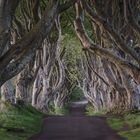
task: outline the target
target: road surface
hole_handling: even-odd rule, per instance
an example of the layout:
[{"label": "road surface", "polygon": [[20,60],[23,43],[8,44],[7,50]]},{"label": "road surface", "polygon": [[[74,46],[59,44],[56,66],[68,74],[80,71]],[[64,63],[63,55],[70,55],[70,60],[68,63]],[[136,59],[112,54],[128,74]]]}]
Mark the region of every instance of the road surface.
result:
[{"label": "road surface", "polygon": [[116,134],[117,133],[110,128],[109,128],[106,122],[106,119],[102,117],[92,117],[86,116],[84,115],[85,109],[85,105],[81,104],[73,104],[70,110],[70,115],[68,116],[51,116],[47,117],[44,121],[42,130],[40,133],[33,136],[28,140],[124,140],[126,139],[122,138]]}]

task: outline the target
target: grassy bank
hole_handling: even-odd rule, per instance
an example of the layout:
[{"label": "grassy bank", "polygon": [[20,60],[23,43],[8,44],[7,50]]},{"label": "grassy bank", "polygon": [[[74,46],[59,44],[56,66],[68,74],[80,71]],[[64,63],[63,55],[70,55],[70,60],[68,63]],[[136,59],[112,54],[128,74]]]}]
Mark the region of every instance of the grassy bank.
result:
[{"label": "grassy bank", "polygon": [[118,132],[118,134],[128,139],[129,140],[140,140],[140,113],[135,113],[137,114],[129,114],[123,117],[119,118],[109,118],[108,120],[108,124],[114,129]]},{"label": "grassy bank", "polygon": [[43,116],[45,115],[43,114],[32,107],[30,106],[24,106],[24,107],[8,105],[7,103],[7,108],[0,112],[0,140],[26,140],[32,135],[40,130]]},{"label": "grassy bank", "polygon": [[[140,140],[140,112],[138,113],[132,114],[128,114],[122,117],[108,117],[107,121],[109,125],[112,129],[116,130],[117,133],[123,137],[124,137],[129,140]],[[89,116],[108,116],[105,109],[103,109],[98,112],[95,111],[93,107],[94,106],[88,105],[86,108],[86,115]]]}]

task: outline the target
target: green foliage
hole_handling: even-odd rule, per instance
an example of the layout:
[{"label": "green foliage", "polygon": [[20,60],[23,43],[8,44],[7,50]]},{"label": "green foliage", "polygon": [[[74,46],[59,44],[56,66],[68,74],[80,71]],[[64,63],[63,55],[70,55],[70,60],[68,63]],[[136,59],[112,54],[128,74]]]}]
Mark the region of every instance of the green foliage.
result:
[{"label": "green foliage", "polygon": [[[73,26],[74,26],[73,23],[73,22],[75,19],[76,18],[75,11],[74,7],[70,7],[68,10],[63,13],[62,12],[61,21],[61,25],[63,30],[63,34],[68,34],[72,37],[71,38],[78,40],[79,40],[77,37],[76,33]],[[94,33],[93,25],[91,23],[90,19],[86,13],[85,12],[86,16],[84,18],[84,23],[86,31],[90,38],[94,41],[95,41],[95,31]]]},{"label": "green foliage", "polygon": [[94,116],[95,114],[95,110],[93,106],[89,105],[86,107],[86,115],[90,116]]},{"label": "green foliage", "polygon": [[83,91],[78,87],[75,87],[73,90],[71,95],[70,96],[70,100],[69,98],[70,102],[79,101],[83,99],[84,97]]},{"label": "green foliage", "polygon": [[51,108],[48,113],[50,115],[65,115],[69,114],[68,108],[64,107],[60,108],[61,107],[56,107],[54,108],[53,106],[53,109]]},{"label": "green foliage", "polygon": [[[26,106],[21,108],[22,107],[16,106],[8,105],[8,109],[4,111],[0,112],[0,139],[3,140],[28,140],[26,139],[35,133],[35,132],[39,131],[39,130],[41,127],[42,117],[43,119],[44,114],[43,114],[34,108],[30,106]],[[8,132],[7,129],[10,128],[17,128],[22,129],[25,131],[23,132]]]},{"label": "green foliage", "polygon": [[58,115],[65,115],[69,114],[68,109],[67,107],[59,108],[61,107],[55,107],[55,114]]},{"label": "green foliage", "polygon": [[66,105],[63,107],[55,107],[53,103],[54,102],[50,102],[49,104],[49,108],[48,115],[65,115],[69,114],[68,107],[68,105]]},{"label": "green foliage", "polygon": [[86,115],[89,116],[98,116],[106,114],[106,110],[103,108],[98,111],[95,111],[94,107],[91,105],[87,105],[86,110]]},{"label": "green foliage", "polygon": [[120,132],[118,134],[128,139],[129,140],[139,140],[140,136],[140,113],[135,113],[137,114],[130,114],[126,115],[122,118],[112,118],[108,119],[108,124],[114,129]]},{"label": "green foliage", "polygon": [[61,43],[62,49],[65,48],[66,48],[65,57],[64,55],[65,63],[66,63],[68,72],[69,78],[71,81],[71,82],[75,82],[79,77],[80,79],[81,74],[78,69],[78,65],[81,61],[82,48],[80,43],[79,40],[71,36],[72,35],[65,34],[62,38],[62,45]]}]

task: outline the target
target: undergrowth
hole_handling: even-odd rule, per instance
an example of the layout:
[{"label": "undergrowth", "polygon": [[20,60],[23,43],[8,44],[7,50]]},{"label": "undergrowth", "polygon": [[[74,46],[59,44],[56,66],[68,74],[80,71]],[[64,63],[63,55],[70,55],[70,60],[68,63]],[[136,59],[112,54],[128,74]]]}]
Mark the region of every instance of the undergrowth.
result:
[{"label": "undergrowth", "polygon": [[118,131],[118,134],[128,139],[129,140],[140,140],[140,113],[137,113],[133,114],[128,114],[126,115],[122,118],[109,118],[108,120],[108,124],[114,129]]},{"label": "undergrowth", "polygon": [[[128,113],[122,116],[122,114],[120,115],[111,116],[109,115],[107,119],[107,121],[110,127],[117,131],[118,134],[123,137],[128,139],[129,140],[140,140],[140,112],[136,113]],[[101,116],[106,115],[107,117],[107,111],[105,109],[101,109],[101,110],[97,112],[92,105],[88,105],[86,108],[86,115],[91,116]]]},{"label": "undergrowth", "polygon": [[68,109],[65,107],[59,108],[61,107],[56,107],[52,110],[49,110],[48,115],[61,115],[59,116],[64,115],[68,115],[69,113]]},{"label": "undergrowth", "polygon": [[50,101],[49,108],[49,109],[47,114],[50,115],[61,115],[59,116],[64,115],[68,115],[69,113],[69,104],[66,104],[62,107],[55,107],[53,103],[51,102]]},{"label": "undergrowth", "polygon": [[[40,130],[43,116],[45,115],[34,108],[30,106],[18,106],[6,104],[7,108],[0,112],[0,140],[26,140],[32,135]],[[19,129],[24,131],[20,132],[18,132],[10,131],[9,133],[8,129],[16,129],[14,128]]]},{"label": "undergrowth", "polygon": [[96,111],[92,105],[87,105],[86,110],[86,115],[89,116],[99,116],[107,114],[106,113],[106,109],[103,108],[98,111]]}]

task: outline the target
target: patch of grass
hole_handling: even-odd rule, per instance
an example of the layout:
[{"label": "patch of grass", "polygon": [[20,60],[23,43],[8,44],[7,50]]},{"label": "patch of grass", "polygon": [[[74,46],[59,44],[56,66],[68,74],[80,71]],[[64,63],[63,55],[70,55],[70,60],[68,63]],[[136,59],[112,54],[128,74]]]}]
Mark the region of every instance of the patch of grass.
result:
[{"label": "patch of grass", "polygon": [[[16,106],[8,105],[7,109],[1,112],[0,113],[0,139],[3,140],[27,140],[28,136],[29,137],[40,130],[41,126],[42,119],[44,115],[45,114],[43,114],[34,108],[30,106],[26,106],[22,107]],[[25,131],[23,132],[8,132],[7,129],[10,128],[17,128],[22,129]]]},{"label": "patch of grass", "polygon": [[[139,140],[140,138],[140,113],[135,113],[137,114],[130,114],[126,115],[122,118],[109,118],[108,120],[108,124],[114,129],[118,131],[118,134],[128,139],[129,140]],[[125,128],[126,127],[128,128]]]},{"label": "patch of grass", "polygon": [[58,115],[65,115],[69,114],[68,109],[65,107],[61,108],[57,107],[55,109],[55,114]]},{"label": "patch of grass", "polygon": [[87,105],[86,110],[86,115],[89,116],[98,116],[105,115],[106,114],[106,110],[104,109],[100,109],[100,111],[95,111],[94,107],[91,105]]},{"label": "patch of grass", "polygon": [[120,135],[123,137],[127,138],[129,140],[140,140],[140,128],[136,128],[138,129],[134,129],[129,131],[125,131],[119,132],[119,136]]},{"label": "patch of grass", "polygon": [[125,119],[124,121],[133,129],[140,127],[140,113],[136,113],[138,114],[130,114],[126,116],[125,116],[124,120]]},{"label": "patch of grass", "polygon": [[123,127],[124,123],[123,120],[118,118],[110,118],[112,119],[108,119],[108,123],[110,126],[112,128],[116,130],[119,130],[123,128],[124,126]]},{"label": "patch of grass", "polygon": [[48,113],[50,115],[68,115],[69,114],[68,107],[66,106],[61,108],[59,107],[53,107],[55,106],[51,107],[51,108]]},{"label": "patch of grass", "polygon": [[68,103],[66,104],[62,107],[55,107],[55,106],[53,102],[50,102],[49,105],[49,109],[47,113],[49,115],[68,115],[69,113],[69,104]]}]

